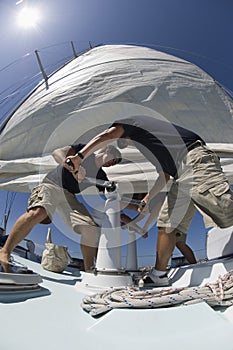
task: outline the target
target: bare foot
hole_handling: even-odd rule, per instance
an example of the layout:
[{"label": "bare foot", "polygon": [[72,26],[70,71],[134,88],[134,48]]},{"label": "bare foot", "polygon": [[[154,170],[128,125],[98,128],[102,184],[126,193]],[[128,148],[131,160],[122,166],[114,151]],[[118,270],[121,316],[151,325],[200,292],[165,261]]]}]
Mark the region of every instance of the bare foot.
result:
[{"label": "bare foot", "polygon": [[10,264],[9,263],[1,262],[0,260],[0,264],[3,272],[8,273],[13,273],[13,270]]},{"label": "bare foot", "polygon": [[9,258],[7,254],[5,254],[3,250],[0,250],[0,264],[2,268],[3,272],[8,273],[12,273],[13,271],[10,264],[8,262]]},{"label": "bare foot", "polygon": [[9,258],[8,254],[5,253],[3,249],[1,249],[0,252],[0,264],[1,262],[4,263],[8,263],[9,259]]}]

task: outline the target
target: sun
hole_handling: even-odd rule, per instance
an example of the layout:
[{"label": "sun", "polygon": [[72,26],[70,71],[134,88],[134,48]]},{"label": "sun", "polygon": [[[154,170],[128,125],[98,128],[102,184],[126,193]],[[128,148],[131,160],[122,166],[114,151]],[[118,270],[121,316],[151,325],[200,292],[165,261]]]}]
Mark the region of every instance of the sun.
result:
[{"label": "sun", "polygon": [[40,11],[36,8],[28,7],[23,7],[23,8],[18,15],[18,23],[21,27],[28,28],[36,27],[41,17],[40,15]]}]

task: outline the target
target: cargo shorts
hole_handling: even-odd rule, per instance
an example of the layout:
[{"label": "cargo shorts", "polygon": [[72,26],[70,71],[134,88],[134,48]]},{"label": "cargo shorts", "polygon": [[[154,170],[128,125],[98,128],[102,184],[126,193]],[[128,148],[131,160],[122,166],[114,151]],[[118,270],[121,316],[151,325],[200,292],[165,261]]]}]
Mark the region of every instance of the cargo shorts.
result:
[{"label": "cargo shorts", "polygon": [[215,224],[222,229],[233,225],[233,192],[225,175],[222,170],[219,158],[211,149],[204,145],[200,146],[188,152],[182,161],[179,169],[178,176],[173,182],[162,207],[160,211],[157,223],[157,227],[166,227],[168,233],[175,229],[179,232],[186,234],[196,210],[198,209],[212,219]]},{"label": "cargo shorts", "polygon": [[39,185],[34,188],[28,201],[28,206],[27,211],[28,211],[37,207],[42,207],[47,211],[48,217],[40,224],[47,224],[51,222],[55,211],[56,210],[61,217],[65,224],[75,232],[79,233],[79,226],[87,225],[96,226],[96,224],[88,211],[83,204],[76,199],[75,195],[51,182],[47,182]]}]

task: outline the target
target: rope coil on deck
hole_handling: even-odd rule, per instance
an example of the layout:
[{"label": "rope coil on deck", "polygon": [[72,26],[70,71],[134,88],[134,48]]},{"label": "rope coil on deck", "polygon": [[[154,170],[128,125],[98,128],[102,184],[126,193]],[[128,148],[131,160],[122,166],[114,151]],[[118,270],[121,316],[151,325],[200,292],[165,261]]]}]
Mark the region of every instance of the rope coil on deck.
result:
[{"label": "rope coil on deck", "polygon": [[176,305],[184,305],[204,301],[210,306],[229,306],[233,305],[233,269],[223,276],[219,276],[218,280],[214,283],[209,283],[200,287],[175,288],[161,289],[140,290],[137,288],[130,287],[120,288],[113,288],[102,293],[92,296],[88,296],[84,298],[81,305],[84,310],[94,317],[105,313],[115,308],[153,308],[168,307]]}]

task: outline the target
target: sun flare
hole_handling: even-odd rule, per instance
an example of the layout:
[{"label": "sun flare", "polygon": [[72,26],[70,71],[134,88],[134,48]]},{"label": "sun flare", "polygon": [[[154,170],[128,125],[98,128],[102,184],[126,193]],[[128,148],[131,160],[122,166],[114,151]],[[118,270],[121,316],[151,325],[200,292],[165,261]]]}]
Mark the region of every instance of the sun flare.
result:
[{"label": "sun flare", "polygon": [[36,27],[41,17],[40,15],[40,11],[36,8],[34,8],[24,7],[18,15],[18,24],[21,26],[25,28],[29,28]]}]

